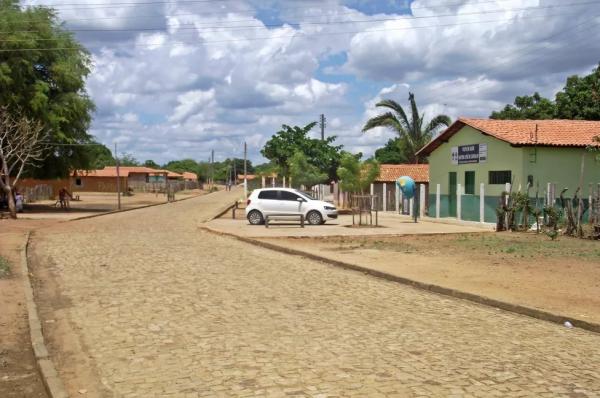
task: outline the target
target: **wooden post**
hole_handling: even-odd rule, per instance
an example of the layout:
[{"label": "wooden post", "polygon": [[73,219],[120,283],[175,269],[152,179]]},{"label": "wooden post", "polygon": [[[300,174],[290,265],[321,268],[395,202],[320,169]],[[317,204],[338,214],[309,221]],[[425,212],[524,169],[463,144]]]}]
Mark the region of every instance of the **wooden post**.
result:
[{"label": "wooden post", "polygon": [[419,212],[421,218],[425,217],[425,213],[426,193],[425,184],[419,184],[419,190],[420,188],[419,197],[419,207],[420,205]]},{"label": "wooden post", "polygon": [[484,183],[480,183],[480,222],[483,223],[485,222],[485,187]]},{"label": "wooden post", "polygon": [[414,214],[414,197],[410,199],[409,200],[409,215],[411,218]]},{"label": "wooden post", "polygon": [[374,195],[374,185],[372,182],[370,185],[370,195],[372,196],[371,201],[371,210],[375,207],[375,203],[373,195]]},{"label": "wooden post", "polygon": [[457,210],[457,219],[460,220],[462,219],[462,213],[461,215],[462,209],[462,188],[460,183],[458,183],[457,186],[457,204],[456,202]]},{"label": "wooden post", "polygon": [[261,188],[265,188],[266,182],[265,176],[262,176],[261,179]]},{"label": "wooden post", "polygon": [[286,186],[286,178],[287,177],[283,176],[282,185],[283,188],[287,187]]},{"label": "wooden post", "polygon": [[440,184],[436,184],[436,218],[440,219],[441,208],[440,210],[441,202],[441,186]]},{"label": "wooden post", "polygon": [[383,210],[384,212],[387,211],[387,183],[384,182],[383,185],[382,198]]}]

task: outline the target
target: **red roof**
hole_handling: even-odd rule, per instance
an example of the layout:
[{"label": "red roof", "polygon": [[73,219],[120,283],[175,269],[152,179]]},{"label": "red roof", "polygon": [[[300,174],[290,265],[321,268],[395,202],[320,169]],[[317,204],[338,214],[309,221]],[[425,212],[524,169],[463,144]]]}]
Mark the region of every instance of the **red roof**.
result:
[{"label": "red roof", "polygon": [[594,137],[600,136],[600,121],[570,120],[502,120],[467,118],[460,118],[442,133],[419,151],[419,154],[429,154],[461,129],[467,125],[485,134],[517,146],[549,146],[572,147],[600,146],[600,144],[594,141]]},{"label": "red roof", "polygon": [[392,182],[403,176],[408,176],[418,183],[429,183],[429,164],[380,164],[380,173],[376,181],[381,182]]},{"label": "red roof", "polygon": [[[92,170],[84,171],[86,170],[75,171],[73,175],[85,176],[98,177],[116,177],[117,175],[116,166],[107,166],[102,169],[96,170]],[[122,177],[128,177],[132,173],[138,173],[149,174],[157,171],[157,170],[145,167],[137,167],[119,166],[119,175]]]}]

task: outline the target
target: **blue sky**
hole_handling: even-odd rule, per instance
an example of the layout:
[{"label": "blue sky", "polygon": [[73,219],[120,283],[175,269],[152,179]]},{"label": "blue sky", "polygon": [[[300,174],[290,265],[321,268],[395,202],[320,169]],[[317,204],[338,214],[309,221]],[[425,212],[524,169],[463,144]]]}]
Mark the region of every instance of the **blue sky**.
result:
[{"label": "blue sky", "polygon": [[116,141],[121,149],[142,161],[150,158],[160,163],[179,158],[207,159],[213,148],[217,159],[242,155],[243,142],[247,141],[251,160],[261,163],[260,148],[283,124],[304,125],[325,114],[328,120],[327,135],[336,135],[347,150],[369,155],[394,135],[383,128],[365,134],[360,131],[366,120],[382,111],[374,106],[381,98],[392,98],[405,105],[409,92],[414,92],[421,111],[429,118],[443,112],[454,118],[459,116],[486,117],[518,96],[536,91],[551,97],[571,74],[589,73],[600,59],[599,5],[585,0],[417,0],[413,1],[321,0],[168,0],[142,4],[120,0],[70,1],[68,6],[53,0],[29,0],[29,4],[55,4],[60,17],[93,54],[94,68],[88,80],[88,91],[98,107],[90,133],[111,148]]}]

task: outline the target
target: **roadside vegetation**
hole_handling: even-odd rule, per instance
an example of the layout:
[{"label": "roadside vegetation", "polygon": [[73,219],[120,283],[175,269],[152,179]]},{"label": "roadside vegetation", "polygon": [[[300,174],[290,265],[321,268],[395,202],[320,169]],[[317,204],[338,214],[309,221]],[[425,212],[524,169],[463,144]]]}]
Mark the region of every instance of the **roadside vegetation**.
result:
[{"label": "roadside vegetation", "polygon": [[8,277],[10,274],[10,266],[7,260],[4,258],[0,256],[0,279],[3,278]]}]

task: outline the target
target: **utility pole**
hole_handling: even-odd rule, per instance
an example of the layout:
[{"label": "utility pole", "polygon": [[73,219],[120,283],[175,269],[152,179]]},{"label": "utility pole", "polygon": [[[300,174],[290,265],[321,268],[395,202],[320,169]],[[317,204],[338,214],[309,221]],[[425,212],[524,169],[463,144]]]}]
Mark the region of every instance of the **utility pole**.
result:
[{"label": "utility pole", "polygon": [[117,148],[117,144],[115,141],[115,158],[116,164],[117,184],[117,196],[118,210],[121,210],[121,197],[120,176],[120,169],[118,153]]},{"label": "utility pole", "polygon": [[248,143],[244,142],[244,199],[248,198],[247,197],[247,144]]},{"label": "utility pole", "polygon": [[324,114],[321,114],[320,116],[320,120],[319,124],[321,129],[321,140],[324,141],[325,141],[325,135],[326,119]]}]

